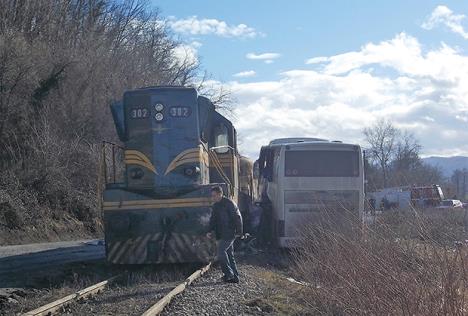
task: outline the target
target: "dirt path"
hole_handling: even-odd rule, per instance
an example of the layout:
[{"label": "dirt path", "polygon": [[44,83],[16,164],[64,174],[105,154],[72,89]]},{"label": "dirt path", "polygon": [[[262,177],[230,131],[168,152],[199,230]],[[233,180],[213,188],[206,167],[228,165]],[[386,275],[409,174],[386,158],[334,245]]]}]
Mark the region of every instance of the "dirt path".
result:
[{"label": "dirt path", "polygon": [[0,258],[9,257],[17,255],[22,255],[34,253],[49,250],[60,249],[65,248],[76,247],[95,244],[98,245],[103,242],[98,239],[92,240],[84,240],[68,241],[54,242],[42,243],[26,244],[18,245],[0,246]]},{"label": "dirt path", "polygon": [[57,267],[61,267],[66,264],[75,262],[88,261],[103,259],[105,255],[105,251],[104,244],[98,240],[83,240],[79,241],[47,243],[0,247],[0,288],[13,287],[26,287],[30,286],[29,281],[34,277],[40,277],[40,273],[49,273],[50,270]]}]

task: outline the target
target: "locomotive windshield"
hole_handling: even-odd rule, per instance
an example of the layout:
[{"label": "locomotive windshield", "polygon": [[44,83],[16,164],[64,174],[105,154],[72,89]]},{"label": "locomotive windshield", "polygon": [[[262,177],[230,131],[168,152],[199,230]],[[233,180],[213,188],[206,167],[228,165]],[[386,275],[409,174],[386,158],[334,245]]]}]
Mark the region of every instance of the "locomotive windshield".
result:
[{"label": "locomotive windshield", "polygon": [[359,152],[355,151],[315,151],[285,151],[285,176],[288,177],[359,177]]}]

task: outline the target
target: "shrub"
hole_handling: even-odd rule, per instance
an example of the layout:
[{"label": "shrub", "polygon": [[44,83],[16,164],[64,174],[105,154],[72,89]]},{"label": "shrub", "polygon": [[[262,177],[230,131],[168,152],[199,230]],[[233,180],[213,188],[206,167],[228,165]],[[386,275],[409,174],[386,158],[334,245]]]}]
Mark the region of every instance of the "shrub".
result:
[{"label": "shrub", "polygon": [[179,44],[166,29],[157,11],[151,9],[145,0],[127,1],[102,0],[97,1],[38,0],[34,1],[0,1],[0,120],[0,179],[14,179],[0,188],[0,227],[30,229],[41,227],[55,230],[54,223],[70,219],[70,225],[83,224],[91,232],[99,232],[100,228],[96,194],[99,145],[102,140],[117,141],[109,108],[111,102],[120,98],[125,90],[146,86],[165,85],[190,85],[198,72],[198,61],[181,56]]},{"label": "shrub", "polygon": [[[440,224],[445,221],[440,214],[425,214],[417,210],[412,213],[393,213],[380,218],[374,226],[367,227],[362,234],[351,234],[334,229],[333,222],[327,225],[315,224],[302,229],[300,245],[295,254],[298,276],[311,285],[307,289],[309,295],[308,305],[316,312],[337,315],[464,315],[466,311],[465,299],[468,292],[466,288],[467,250],[453,239],[448,242],[453,237],[452,230]],[[359,219],[348,222],[350,226],[361,227]],[[459,230],[459,222],[453,221],[453,230]]]}]

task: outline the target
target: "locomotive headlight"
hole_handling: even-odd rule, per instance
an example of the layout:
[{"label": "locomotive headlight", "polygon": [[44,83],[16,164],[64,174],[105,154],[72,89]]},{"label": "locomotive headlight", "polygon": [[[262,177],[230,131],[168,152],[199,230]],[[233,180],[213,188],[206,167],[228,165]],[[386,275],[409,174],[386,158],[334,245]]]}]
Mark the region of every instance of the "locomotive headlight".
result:
[{"label": "locomotive headlight", "polygon": [[162,121],[164,119],[164,115],[161,113],[156,113],[155,116],[154,115],[156,121]]},{"label": "locomotive headlight", "polygon": [[154,107],[155,111],[159,112],[163,111],[164,107],[163,104],[159,103],[155,104]]},{"label": "locomotive headlight", "polygon": [[200,168],[198,167],[189,167],[184,169],[184,173],[185,175],[191,177],[189,176],[193,176],[196,175],[200,173]]}]

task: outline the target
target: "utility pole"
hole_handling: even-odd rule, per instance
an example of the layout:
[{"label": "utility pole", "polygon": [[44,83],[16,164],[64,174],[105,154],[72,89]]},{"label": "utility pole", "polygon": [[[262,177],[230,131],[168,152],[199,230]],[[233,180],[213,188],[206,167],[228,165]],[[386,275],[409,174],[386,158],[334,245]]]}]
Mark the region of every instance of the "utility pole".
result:
[{"label": "utility pole", "polygon": [[454,179],[456,184],[456,192],[457,198],[460,194],[460,175],[461,171],[457,170],[455,171],[455,175]]},{"label": "utility pole", "polygon": [[464,169],[463,170],[463,189],[462,200],[466,200],[466,195],[467,191],[466,184],[466,178],[468,174],[468,170]]},{"label": "utility pole", "polygon": [[367,172],[368,168],[367,167],[367,163],[366,150],[363,150],[362,155],[363,153],[363,161],[364,171],[363,169],[364,177],[364,195],[367,199],[367,181],[368,183]]}]

